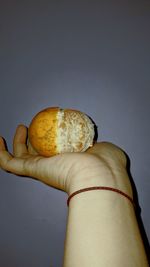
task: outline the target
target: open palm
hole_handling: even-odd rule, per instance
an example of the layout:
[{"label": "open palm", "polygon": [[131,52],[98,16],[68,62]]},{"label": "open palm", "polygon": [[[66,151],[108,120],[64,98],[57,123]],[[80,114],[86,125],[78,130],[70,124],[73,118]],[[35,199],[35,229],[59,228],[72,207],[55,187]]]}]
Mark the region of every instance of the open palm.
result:
[{"label": "open palm", "polygon": [[122,152],[115,146],[111,144],[107,143],[99,143],[94,146],[87,151],[89,153],[67,153],[61,154],[51,157],[46,158],[39,155],[34,151],[30,144],[28,145],[26,144],[27,136],[27,128],[23,125],[18,126],[14,137],[13,144],[13,154],[10,154],[7,150],[3,138],[0,138],[0,167],[5,170],[9,172],[13,173],[17,175],[28,176],[39,180],[49,185],[62,190],[69,194],[73,191],[81,188],[86,185],[87,181],[93,185],[95,180],[99,179],[100,176],[105,176],[112,171],[109,165],[109,158],[112,158],[112,152],[115,159],[115,161],[121,161],[124,157]]}]

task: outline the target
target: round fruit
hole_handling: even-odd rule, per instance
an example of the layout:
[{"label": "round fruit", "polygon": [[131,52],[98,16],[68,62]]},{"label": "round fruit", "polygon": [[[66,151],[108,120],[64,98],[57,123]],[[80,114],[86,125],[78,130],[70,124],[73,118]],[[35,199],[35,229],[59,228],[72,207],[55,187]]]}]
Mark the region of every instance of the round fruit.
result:
[{"label": "round fruit", "polygon": [[89,147],[93,145],[95,134],[95,126],[91,119],[85,114],[79,111],[75,110],[67,109],[63,109],[56,107],[51,107],[43,110],[38,113],[33,119],[30,124],[28,134],[29,132],[29,141],[34,149],[41,155],[46,156],[52,156],[60,153],[69,152],[81,152],[86,151]]}]

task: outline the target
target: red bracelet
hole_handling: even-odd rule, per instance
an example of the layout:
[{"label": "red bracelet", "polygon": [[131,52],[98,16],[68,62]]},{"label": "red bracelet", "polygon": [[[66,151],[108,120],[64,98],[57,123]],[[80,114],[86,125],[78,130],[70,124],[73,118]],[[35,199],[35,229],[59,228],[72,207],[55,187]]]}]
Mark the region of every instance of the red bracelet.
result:
[{"label": "red bracelet", "polygon": [[78,194],[86,191],[97,190],[106,190],[115,192],[125,197],[134,205],[134,202],[132,198],[125,193],[117,189],[109,187],[101,186],[95,186],[97,187],[92,187],[81,189],[77,191],[76,191],[69,196],[67,202],[68,207],[69,205],[69,201],[70,203],[71,198]]}]

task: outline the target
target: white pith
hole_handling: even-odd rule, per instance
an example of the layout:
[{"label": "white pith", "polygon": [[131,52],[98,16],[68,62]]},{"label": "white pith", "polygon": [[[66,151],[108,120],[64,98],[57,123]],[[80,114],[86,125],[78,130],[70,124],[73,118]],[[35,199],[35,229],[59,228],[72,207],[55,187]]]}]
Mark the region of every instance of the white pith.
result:
[{"label": "white pith", "polygon": [[[89,147],[93,145],[94,136],[95,134],[94,125],[90,119],[87,115],[81,112],[78,112],[72,111],[72,115],[70,112],[70,116],[69,118],[65,120],[65,115],[64,117],[65,111],[62,109],[60,109],[57,114],[57,123],[58,121],[57,128],[57,138],[56,136],[57,151],[58,153],[69,152],[81,152],[86,151]],[[80,143],[81,147],[79,148],[78,146]],[[63,127],[65,123],[65,128],[62,127],[63,124]]]}]

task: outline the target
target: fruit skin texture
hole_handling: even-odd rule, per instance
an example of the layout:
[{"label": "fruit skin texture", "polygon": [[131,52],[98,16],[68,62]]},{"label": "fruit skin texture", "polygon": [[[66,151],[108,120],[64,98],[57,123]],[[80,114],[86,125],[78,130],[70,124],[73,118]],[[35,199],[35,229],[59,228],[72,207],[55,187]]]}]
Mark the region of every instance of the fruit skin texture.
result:
[{"label": "fruit skin texture", "polygon": [[29,127],[28,133],[30,142],[33,147],[40,155],[45,156],[52,156],[58,153],[57,149],[56,140],[57,119],[57,115],[59,108],[55,107],[53,108],[48,108],[41,111],[33,118]]},{"label": "fruit skin texture", "polygon": [[70,152],[82,152],[86,150],[93,145],[95,131],[94,130],[94,125],[90,118],[85,114],[79,111],[70,109],[61,109],[57,107],[50,107],[41,111],[34,117],[29,126],[28,134],[29,136],[29,141],[31,145],[36,151],[40,155],[48,157],[61,153]]}]

